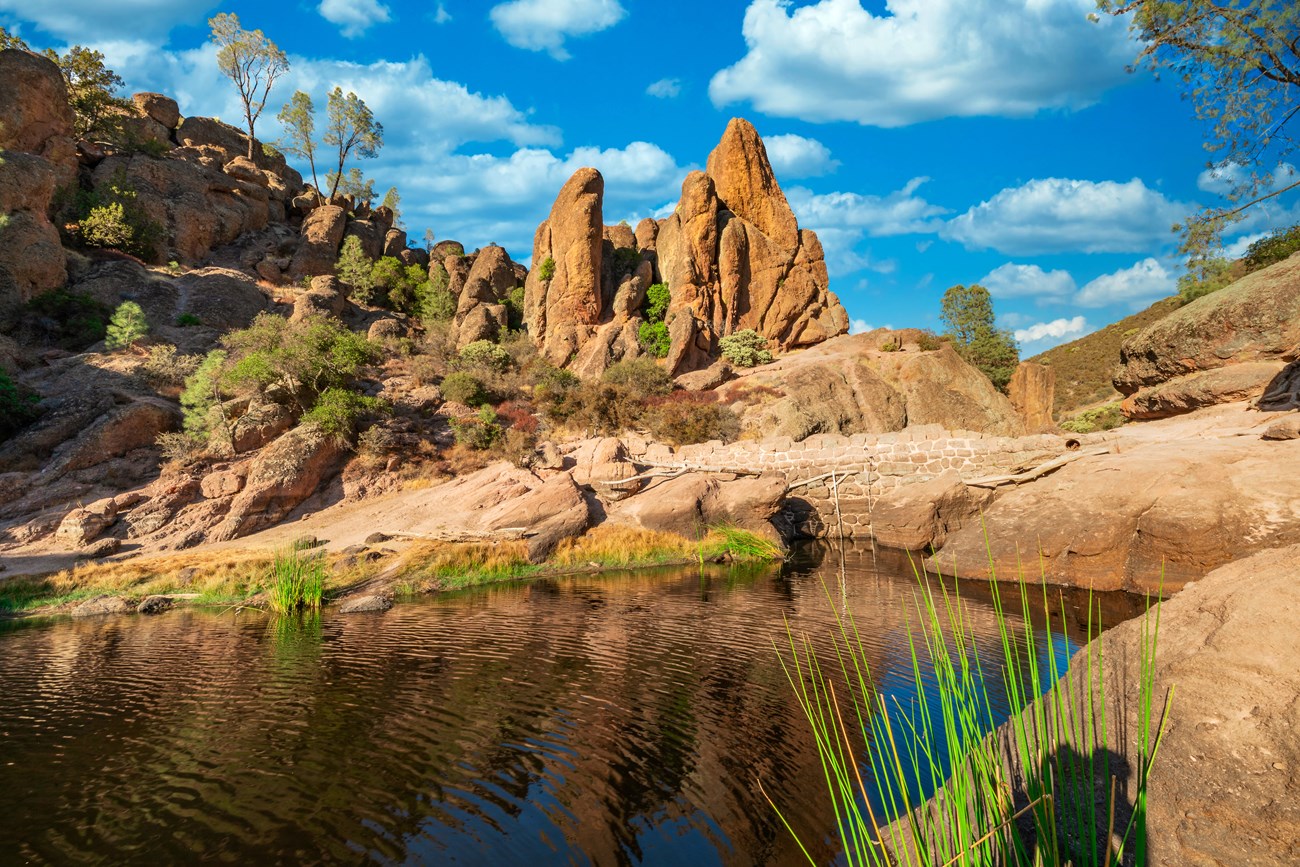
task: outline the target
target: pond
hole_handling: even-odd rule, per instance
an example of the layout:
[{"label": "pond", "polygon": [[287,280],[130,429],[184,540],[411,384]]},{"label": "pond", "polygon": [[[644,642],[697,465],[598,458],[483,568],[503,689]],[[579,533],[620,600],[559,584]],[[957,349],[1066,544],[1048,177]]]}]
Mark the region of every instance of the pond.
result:
[{"label": "pond", "polygon": [[[837,850],[815,747],[773,645],[786,640],[786,624],[827,650],[837,605],[852,609],[883,691],[911,682],[906,626],[917,584],[905,558],[808,546],[783,566],[621,572],[503,585],[406,602],[385,613],[277,621],[260,613],[185,609],[154,617],[0,621],[0,863],[155,863],[670,864],[798,864],[799,851],[760,790],[759,781],[820,861],[834,861]],[[1066,594],[1065,638],[1023,651],[1065,658],[1082,638],[1088,596]],[[999,646],[986,586],[962,585],[979,641]],[[1138,613],[1140,604],[1126,596],[1101,599],[1107,627]]]}]

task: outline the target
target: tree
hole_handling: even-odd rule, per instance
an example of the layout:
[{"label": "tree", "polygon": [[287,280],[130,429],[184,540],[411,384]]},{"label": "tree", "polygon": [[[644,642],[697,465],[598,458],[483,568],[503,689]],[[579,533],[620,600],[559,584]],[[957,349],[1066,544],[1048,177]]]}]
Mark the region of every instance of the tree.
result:
[{"label": "tree", "polygon": [[234,82],[242,103],[248,130],[248,160],[255,160],[255,124],[265,106],[270,91],[276,80],[288,71],[289,65],[286,54],[259,30],[247,31],[242,29],[237,14],[221,13],[208,21],[211,31],[211,40],[218,48],[217,58],[219,69]]},{"label": "tree", "polygon": [[106,131],[112,127],[112,119],[117,113],[132,109],[129,102],[115,95],[124,85],[123,79],[105,65],[103,53],[80,46],[74,46],[61,56],[48,49],[46,54],[59,65],[68,91],[69,103],[74,113],[74,129],[76,136],[84,138],[95,132]]},{"label": "tree", "polygon": [[1228,195],[1231,206],[1210,208],[1174,229],[1184,233],[1183,249],[1199,264],[1210,260],[1225,228],[1251,206],[1300,186],[1300,179],[1276,187],[1274,171],[1297,147],[1287,128],[1300,112],[1300,4],[1283,0],[1097,0],[1097,8],[1108,15],[1132,15],[1129,29],[1142,47],[1135,63],[1149,65],[1154,71],[1168,70],[1182,82],[1184,96],[1192,101],[1197,117],[1211,125],[1205,146],[1215,157],[1211,164],[1235,184]]},{"label": "tree", "polygon": [[0,26],[0,50],[14,49],[18,50],[31,51],[27,43],[19,36],[10,33],[4,28]]},{"label": "tree", "polygon": [[323,202],[321,196],[315,161],[316,145],[314,138],[315,130],[314,105],[309,95],[301,91],[295,91],[289,102],[283,106],[277,116],[284,129],[284,135],[279,142],[281,149],[290,154],[298,156],[308,161],[311,169],[313,184],[319,202]]},{"label": "tree", "polygon": [[368,304],[373,296],[376,285],[373,274],[374,264],[365,253],[360,238],[354,235],[345,238],[335,267],[336,275],[342,282],[351,287],[350,297],[359,304]]},{"label": "tree", "polygon": [[948,326],[947,334],[951,336],[956,350],[966,361],[986,375],[1001,390],[1005,390],[1019,361],[1016,343],[1010,332],[996,328],[992,299],[987,289],[977,284],[969,286],[957,285],[947,290],[942,298],[940,319]]},{"label": "tree", "polygon": [[337,148],[337,168],[333,175],[330,198],[337,193],[339,183],[343,180],[346,161],[354,152],[360,158],[375,158],[383,144],[383,127],[374,117],[372,112],[355,93],[350,92],[345,96],[337,85],[328,95],[326,132],[323,139],[325,145]]},{"label": "tree", "polygon": [[125,301],[114,312],[107,327],[105,344],[108,349],[113,350],[129,347],[147,335],[149,331],[148,321],[141,307],[134,301]]},{"label": "tree", "polygon": [[353,167],[340,179],[335,171],[327,173],[327,183],[332,189],[331,196],[338,194],[351,197],[355,206],[370,207],[375,196],[374,183],[373,179],[366,179],[359,168]]},{"label": "tree", "polygon": [[385,194],[381,203],[381,207],[388,208],[393,214],[393,226],[401,228],[401,214],[400,205],[401,197],[396,187],[390,187]]}]

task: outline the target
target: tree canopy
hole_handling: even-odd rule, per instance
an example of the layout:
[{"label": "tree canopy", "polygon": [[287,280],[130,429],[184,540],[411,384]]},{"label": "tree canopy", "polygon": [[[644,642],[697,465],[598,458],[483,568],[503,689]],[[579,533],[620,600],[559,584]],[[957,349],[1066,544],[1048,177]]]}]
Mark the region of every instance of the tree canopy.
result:
[{"label": "tree canopy", "polygon": [[337,193],[339,185],[347,176],[344,171],[347,160],[352,155],[365,159],[376,157],[383,144],[383,125],[374,118],[373,113],[361,98],[351,91],[345,95],[340,87],[336,86],[328,95],[326,131],[323,140],[326,145],[337,148],[337,167],[332,176],[330,198]]},{"label": "tree canopy", "polygon": [[244,109],[249,138],[247,158],[255,160],[255,124],[265,106],[270,91],[276,80],[288,71],[289,63],[286,54],[260,30],[248,31],[242,29],[238,16],[232,13],[220,13],[208,21],[212,33],[210,39],[218,48],[217,60],[220,69],[235,85]]},{"label": "tree canopy", "polygon": [[284,132],[279,144],[283,151],[307,160],[312,173],[313,185],[319,200],[320,190],[315,161],[316,150],[314,105],[309,95],[301,91],[295,91],[289,102],[282,107],[277,117],[282,125]]},{"label": "tree canopy", "polygon": [[1226,226],[1254,204],[1300,186],[1300,177],[1281,179],[1274,172],[1296,148],[1293,122],[1300,111],[1300,5],[1291,0],[1097,0],[1097,9],[1109,15],[1131,15],[1130,30],[1142,46],[1135,62],[1176,75],[1198,118],[1210,125],[1205,145],[1221,175],[1233,182],[1229,206],[1210,208],[1175,229],[1185,233],[1184,249],[1200,262],[1210,258]]},{"label": "tree canopy", "polygon": [[952,337],[955,349],[964,359],[982,372],[1001,390],[1005,390],[1019,361],[1018,350],[1013,336],[1007,331],[997,329],[991,296],[986,288],[976,283],[969,286],[956,285],[946,291],[941,301],[941,320],[948,326],[947,333]]}]

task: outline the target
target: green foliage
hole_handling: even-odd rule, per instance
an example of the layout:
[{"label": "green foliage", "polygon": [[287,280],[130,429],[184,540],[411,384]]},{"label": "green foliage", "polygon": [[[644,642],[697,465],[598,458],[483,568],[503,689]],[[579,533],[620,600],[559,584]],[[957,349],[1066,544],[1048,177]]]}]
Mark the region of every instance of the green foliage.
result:
[{"label": "green foliage", "polygon": [[269,605],[274,613],[284,616],[304,611],[318,611],[323,601],[326,567],[321,556],[303,556],[296,547],[286,552],[276,552],[272,568],[266,579]]},{"label": "green foliage", "polygon": [[489,398],[486,388],[480,379],[471,373],[463,371],[457,371],[447,375],[443,380],[440,387],[443,399],[468,406],[478,406],[487,402]]},{"label": "green foliage", "polygon": [[1082,434],[1110,430],[1125,424],[1128,419],[1122,414],[1120,402],[1114,402],[1082,412],[1072,418],[1062,421],[1059,426],[1064,430]]},{"label": "green foliage", "polygon": [[362,395],[354,391],[332,386],[320,394],[311,410],[302,417],[302,422],[316,424],[322,432],[345,442],[351,442],[357,432],[360,423],[365,417],[374,415],[387,409],[388,404],[380,399]]},{"label": "green foliage", "polygon": [[773,356],[767,347],[769,342],[752,329],[745,329],[719,339],[719,348],[723,358],[740,367],[752,367],[773,362]]},{"label": "green foliage", "polygon": [[671,298],[668,283],[657,283],[650,286],[647,290],[643,306],[643,317],[649,322],[664,322],[666,317]]},{"label": "green foliage", "polygon": [[1267,236],[1252,243],[1243,258],[1246,267],[1251,271],[1257,270],[1288,258],[1300,250],[1300,224],[1290,227],[1276,229]]},{"label": "green foliage", "polygon": [[569,393],[581,386],[581,379],[571,372],[557,367],[543,359],[531,369],[533,396],[540,404],[555,406],[562,403]]},{"label": "green foliage", "polygon": [[147,261],[156,261],[163,236],[163,228],[149,216],[137,201],[137,192],[126,178],[124,170],[120,169],[108,179],[89,191],[79,190],[64,202],[64,209],[71,209],[71,217],[76,222],[75,237],[87,246],[116,249],[139,257]]},{"label": "green foliage", "polygon": [[640,252],[634,248],[616,248],[613,252],[613,273],[618,277],[634,272],[642,260]]},{"label": "green foliage", "polygon": [[700,443],[716,440],[729,443],[739,435],[740,419],[730,407],[717,401],[716,396],[710,392],[687,392],[677,391],[660,400],[652,401],[641,417],[641,422],[656,439],[675,445]]},{"label": "green foliage", "polygon": [[668,372],[649,358],[637,358],[616,363],[605,370],[602,376],[602,382],[626,391],[635,401],[669,394],[674,388],[672,379]]},{"label": "green foliage", "polygon": [[79,223],[82,241],[90,246],[107,248],[124,249],[129,246],[134,236],[132,229],[127,223],[123,205],[119,202],[93,207]]},{"label": "green foliage", "polygon": [[896,340],[891,340],[884,343],[880,346],[880,351],[888,353],[899,352],[902,348],[901,344]]},{"label": "green foliage", "polygon": [[210,40],[217,48],[217,60],[220,71],[234,83],[244,111],[248,134],[247,158],[254,161],[255,127],[275,81],[288,71],[289,63],[286,54],[260,30],[248,31],[242,29],[237,14],[221,13],[209,20]]},{"label": "green foliage", "polygon": [[309,95],[301,91],[295,91],[289,102],[283,106],[277,116],[284,133],[279,143],[285,152],[307,160],[312,174],[313,186],[319,198],[320,185],[317,177],[315,131],[315,107]]},{"label": "green foliage", "polygon": [[125,301],[117,308],[110,319],[106,332],[105,344],[109,351],[129,347],[149,334],[149,325],[143,310],[135,301]]},{"label": "green foliage", "polygon": [[36,296],[26,304],[20,327],[24,337],[23,342],[50,344],[66,349],[79,350],[102,339],[106,332],[106,324],[110,312],[104,304],[88,295],[66,289],[58,289]]},{"label": "green foliage", "polygon": [[918,341],[918,348],[922,351],[935,351],[941,348],[943,344],[943,340],[937,335],[930,331],[923,331]]},{"label": "green foliage", "polygon": [[341,176],[336,172],[327,172],[327,184],[335,194],[351,197],[356,208],[367,208],[371,207],[376,194],[373,179],[367,179],[359,168],[353,166],[349,171]]},{"label": "green foliage", "polygon": [[36,418],[39,413],[38,407],[39,397],[30,391],[15,384],[6,372],[0,369],[0,442],[4,442]]},{"label": "green foliage", "polygon": [[487,340],[478,340],[468,344],[459,351],[456,363],[457,368],[461,370],[492,372],[503,372],[512,366],[512,359],[508,351],[502,347]]},{"label": "green foliage", "polygon": [[9,33],[4,27],[0,27],[0,50],[17,49],[15,50],[31,51],[29,45],[20,37],[14,34]]},{"label": "green foliage", "polygon": [[735,526],[725,524],[711,525],[708,529],[719,537],[722,551],[735,561],[771,561],[784,559],[785,553],[779,545],[764,537]]},{"label": "green foliage", "polygon": [[336,274],[340,280],[351,288],[350,297],[358,303],[367,304],[372,300],[376,286],[373,274],[374,264],[364,251],[360,238],[354,235],[345,238],[335,265]]},{"label": "green foliage", "polygon": [[326,131],[323,138],[324,145],[336,148],[337,162],[330,193],[330,199],[338,192],[338,186],[343,177],[347,159],[354,154],[361,159],[375,158],[383,144],[383,127],[374,117],[368,106],[354,92],[348,92],[345,96],[341,88],[337,86],[328,94]]},{"label": "green foliage", "polygon": [[450,424],[458,443],[469,448],[480,451],[490,449],[502,438],[503,430],[498,421],[497,414],[491,407],[483,406],[475,417],[464,419],[451,419]]},{"label": "green foliage", "polygon": [[1137,59],[1157,71],[1168,70],[1168,79],[1182,83],[1183,96],[1191,101],[1197,118],[1208,125],[1205,148],[1215,155],[1215,162],[1238,180],[1228,195],[1230,206],[1209,208],[1175,228],[1184,232],[1183,251],[1190,255],[1189,270],[1195,271],[1200,261],[1213,255],[1224,228],[1254,204],[1300,185],[1300,180],[1275,188],[1273,168],[1282,165],[1296,148],[1296,139],[1285,130],[1297,115],[1295,94],[1300,87],[1300,56],[1295,47],[1300,26],[1300,4],[1270,0],[1237,0],[1228,4],[1217,0],[1096,0],[1101,13],[1129,16],[1129,28],[1141,49]]},{"label": "green foliage", "polygon": [[996,329],[992,299],[987,289],[977,284],[954,286],[945,292],[941,302],[941,319],[948,327],[947,335],[952,339],[956,350],[966,361],[986,375],[998,389],[1005,390],[1019,361],[1018,349],[1010,331]]},{"label": "green foliage", "polygon": [[188,377],[194,373],[201,361],[198,356],[179,354],[176,345],[162,343],[151,347],[142,369],[145,376],[149,381],[159,387],[182,386]]},{"label": "green foliage", "polygon": [[1226,287],[1235,279],[1233,263],[1221,257],[1210,257],[1202,262],[1198,268],[1189,271],[1180,277],[1177,284],[1179,299],[1185,304]]},{"label": "green foliage", "polygon": [[379,348],[364,337],[351,331],[336,321],[322,315],[311,315],[295,323],[267,311],[258,315],[249,328],[227,334],[221,341],[231,353],[232,363],[224,376],[224,383],[237,389],[263,391],[273,385],[282,387],[304,411],[308,411],[318,395],[331,388],[348,388],[364,366],[379,358]]},{"label": "green foliage", "polygon": [[671,348],[671,338],[666,324],[662,321],[645,321],[638,327],[638,342],[645,351],[657,358],[666,358]]},{"label": "green foliage", "polygon": [[192,313],[182,313],[177,319],[176,323],[177,327],[192,327],[203,325],[201,318]]},{"label": "green foliage", "polygon": [[284,160],[284,154],[274,145],[270,143],[264,142],[260,145],[263,156],[270,160],[280,161]]},{"label": "green foliage", "polygon": [[401,197],[397,187],[390,187],[386,192],[381,203],[381,207],[387,208],[393,212],[393,225],[400,228],[401,226],[401,211],[400,207]]},{"label": "green foliage", "polygon": [[556,267],[555,259],[548,257],[540,264],[538,269],[539,279],[544,282],[548,282],[553,279]]},{"label": "green foliage", "polygon": [[180,396],[183,418],[184,432],[206,443],[215,424],[220,405],[224,399],[221,388],[221,375],[228,358],[227,351],[218,349],[209,352],[185,381],[185,386]]},{"label": "green foliage", "polygon": [[124,85],[122,78],[105,66],[103,53],[77,45],[60,56],[51,51],[45,53],[57,62],[64,79],[74,117],[74,133],[80,139],[99,133],[112,132],[115,125],[113,122],[116,112],[131,110],[131,103],[115,95]]},{"label": "green foliage", "polygon": [[523,328],[525,320],[525,286],[517,286],[508,293],[504,301],[507,310],[508,320],[508,328],[513,331],[517,331]]}]

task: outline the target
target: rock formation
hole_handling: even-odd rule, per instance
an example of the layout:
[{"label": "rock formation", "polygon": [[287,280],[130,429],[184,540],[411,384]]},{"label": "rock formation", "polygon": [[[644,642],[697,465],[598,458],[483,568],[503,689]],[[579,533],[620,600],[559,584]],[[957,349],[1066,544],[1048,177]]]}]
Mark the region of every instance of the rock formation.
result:
[{"label": "rock formation", "polygon": [[752,328],[782,350],[811,346],[848,330],[847,313],[829,290],[824,254],[815,233],[801,229],[777,183],[760,137],[748,122],[734,118],[708,161],[708,172],[693,172],[685,179],[677,210],[664,221],[643,220],[638,226],[603,226],[603,179],[595,169],[582,168],[564,185],[549,215],[535,234],[533,268],[527,282],[526,315],[529,330],[546,357],[585,376],[597,375],[610,364],[642,353],[638,339],[642,301],[651,282],[667,282],[672,297],[666,321],[672,341],[666,366],[676,375],[707,367],[717,359],[719,337]]},{"label": "rock formation", "polygon": [[519,283],[515,265],[503,247],[491,245],[481,249],[472,257],[453,257],[457,260],[447,265],[449,274],[455,271],[457,275],[456,311],[453,321],[456,332],[457,345],[461,347],[478,340],[495,340],[504,334],[509,324],[509,311],[505,302]]},{"label": "rock formation", "polygon": [[[1225,288],[1191,302],[1125,341],[1121,351],[1120,368],[1114,378],[1115,388],[1128,397],[1123,410],[1130,418],[1153,418],[1189,411],[1201,406],[1259,396],[1284,366],[1300,357],[1300,261],[1300,256],[1293,257],[1255,272]],[[1239,369],[1209,378],[1204,372],[1232,366]]]},{"label": "rock formation", "polygon": [[1027,431],[1033,433],[1054,428],[1053,410],[1055,399],[1055,372],[1050,366],[1029,362],[1023,362],[1017,366],[1008,385],[1008,397],[1024,422]]}]

